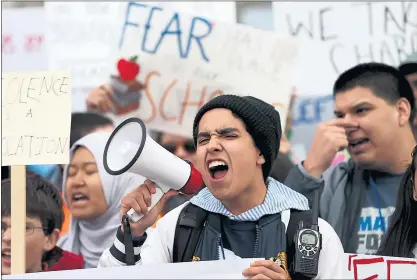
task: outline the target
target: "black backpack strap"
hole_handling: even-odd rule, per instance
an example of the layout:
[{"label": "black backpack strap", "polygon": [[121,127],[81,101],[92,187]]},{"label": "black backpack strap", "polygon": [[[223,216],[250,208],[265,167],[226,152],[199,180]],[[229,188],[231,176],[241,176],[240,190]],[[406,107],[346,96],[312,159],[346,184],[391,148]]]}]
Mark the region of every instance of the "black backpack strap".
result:
[{"label": "black backpack strap", "polygon": [[190,203],[183,208],[179,216],[176,227],[175,232],[174,242],[173,249],[173,263],[182,262],[188,262],[192,260],[194,252],[208,214],[205,210]]},{"label": "black backpack strap", "polygon": [[305,277],[299,276],[295,276],[293,272],[293,268],[292,266],[295,250],[294,237],[298,229],[299,222],[302,220],[305,226],[311,226],[312,222],[312,211],[310,210],[306,211],[302,211],[291,209],[291,214],[286,233],[287,239],[287,263],[290,275],[293,280],[303,280],[312,279]]}]

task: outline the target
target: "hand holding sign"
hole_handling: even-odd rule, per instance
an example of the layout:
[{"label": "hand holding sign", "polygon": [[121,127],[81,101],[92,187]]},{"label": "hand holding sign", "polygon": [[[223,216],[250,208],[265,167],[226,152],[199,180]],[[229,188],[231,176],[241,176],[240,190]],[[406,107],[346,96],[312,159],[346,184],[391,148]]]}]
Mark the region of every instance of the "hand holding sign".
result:
[{"label": "hand holding sign", "polygon": [[89,92],[86,101],[88,110],[98,111],[101,113],[107,113],[113,107],[113,103],[111,97],[113,93],[111,86],[106,84],[103,84],[96,88],[95,88]]},{"label": "hand holding sign", "polygon": [[248,279],[280,279],[285,280],[289,278],[287,273],[280,265],[276,263],[271,260],[257,260],[259,261],[254,261],[249,268],[245,269],[242,274],[247,277],[251,277]]},{"label": "hand holding sign", "polygon": [[140,66],[137,62],[138,56],[136,55],[127,60],[123,58],[118,61],[117,64],[118,75],[112,75],[111,80],[112,94],[110,95],[113,105],[112,110],[116,115],[125,114],[135,110],[139,109],[141,93],[145,86],[139,81],[135,78],[139,75],[140,70]]}]

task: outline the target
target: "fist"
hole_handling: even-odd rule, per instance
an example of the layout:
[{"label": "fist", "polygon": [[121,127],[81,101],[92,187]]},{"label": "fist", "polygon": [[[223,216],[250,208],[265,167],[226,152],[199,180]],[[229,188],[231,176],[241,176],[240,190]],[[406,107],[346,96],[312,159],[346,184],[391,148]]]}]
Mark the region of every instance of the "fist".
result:
[{"label": "fist", "polygon": [[[130,221],[130,225],[132,236],[139,237],[143,235],[146,230],[156,222],[157,218],[162,211],[165,204],[168,198],[178,194],[178,192],[174,190],[171,190],[163,194],[161,190],[150,180],[146,180],[145,182],[122,198],[121,203],[120,218],[127,214],[130,209],[133,209],[136,213],[144,215],[139,221],[135,222]],[[152,196],[158,195],[158,192],[161,197],[158,202],[154,205],[152,209],[148,209],[152,203]]]},{"label": "fist", "polygon": [[87,109],[90,110],[95,110],[100,112],[101,113],[107,113],[113,106],[112,98],[111,97],[113,93],[111,87],[108,85],[102,85],[90,91],[87,97]]},{"label": "fist", "polygon": [[304,167],[309,173],[311,175],[315,177],[320,177],[325,170],[329,168],[331,163],[337,152],[348,147],[347,130],[350,129],[356,129],[358,125],[348,123],[343,119],[336,119],[325,123],[318,125],[314,139],[308,155],[304,163]]}]

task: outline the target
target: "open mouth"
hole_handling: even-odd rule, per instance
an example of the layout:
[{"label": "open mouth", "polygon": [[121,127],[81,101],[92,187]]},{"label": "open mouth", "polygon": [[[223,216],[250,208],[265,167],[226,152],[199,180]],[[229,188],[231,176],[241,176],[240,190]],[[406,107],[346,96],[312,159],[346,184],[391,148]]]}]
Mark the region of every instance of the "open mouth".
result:
[{"label": "open mouth", "polygon": [[353,148],[358,146],[362,144],[368,143],[369,141],[369,139],[367,138],[363,138],[361,139],[353,142],[349,142],[349,146],[353,147]]},{"label": "open mouth", "polygon": [[71,198],[72,198],[73,203],[74,202],[78,202],[85,201],[89,200],[88,196],[87,196],[84,194],[78,193],[74,193]]},{"label": "open mouth", "polygon": [[209,172],[212,178],[216,180],[219,180],[223,178],[227,175],[228,169],[229,169],[227,164],[224,161],[218,160],[214,161],[209,162],[208,166]]},{"label": "open mouth", "polygon": [[2,259],[8,261],[12,260],[11,259],[11,252],[9,251],[3,251],[1,255]]}]

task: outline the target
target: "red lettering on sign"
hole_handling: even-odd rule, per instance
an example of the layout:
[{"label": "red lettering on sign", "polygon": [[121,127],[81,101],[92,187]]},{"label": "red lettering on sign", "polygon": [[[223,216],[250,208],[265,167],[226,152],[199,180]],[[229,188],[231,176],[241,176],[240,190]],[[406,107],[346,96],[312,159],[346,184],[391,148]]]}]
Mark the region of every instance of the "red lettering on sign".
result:
[{"label": "red lettering on sign", "polygon": [[352,259],[358,255],[356,254],[352,254],[354,255],[349,255],[348,262],[348,270],[351,271],[351,269]]},{"label": "red lettering on sign", "polygon": [[387,280],[390,280],[391,275],[391,265],[398,264],[410,264],[415,265],[417,263],[416,261],[412,261],[396,260],[388,260],[386,261],[387,265]]},{"label": "red lettering on sign", "polygon": [[[200,88],[193,88],[193,81],[188,81],[184,90],[184,97],[180,96],[183,100],[180,103],[180,111],[175,115],[171,111],[169,115],[168,112],[167,107],[169,103],[168,99],[170,95],[178,96],[178,89],[175,90],[176,86],[182,88],[178,79],[173,79],[164,85],[161,91],[163,90],[160,100],[155,100],[155,96],[159,96],[161,93],[153,93],[151,89],[152,83],[157,82],[153,80],[154,76],[161,77],[160,73],[156,71],[151,71],[146,75],[144,85],[145,83],[145,97],[149,100],[151,107],[151,113],[149,117],[142,120],[147,124],[151,123],[159,115],[164,121],[172,123],[174,122],[181,126],[185,117],[187,109],[191,108],[195,108],[196,112],[207,102],[217,96],[225,94],[222,89],[216,89],[210,92],[208,91],[207,86],[203,86]],[[284,108],[283,104],[278,102],[273,102],[272,106]]]},{"label": "red lettering on sign", "polygon": [[[353,260],[353,265],[354,279],[357,280],[358,280],[358,273],[357,269],[358,265],[368,265],[377,263],[384,262],[384,258],[382,257],[379,257],[375,258],[357,259]],[[363,280],[372,280],[377,278],[378,276],[378,274],[374,274],[374,275],[368,277]]]},{"label": "red lettering on sign", "polygon": [[41,50],[42,44],[44,39],[43,35],[26,35],[25,40],[25,50],[28,52],[40,52]]},{"label": "red lettering on sign", "polygon": [[14,53],[16,48],[15,47],[13,42],[13,38],[12,35],[3,35],[2,38],[2,53],[8,54],[12,54]]}]

